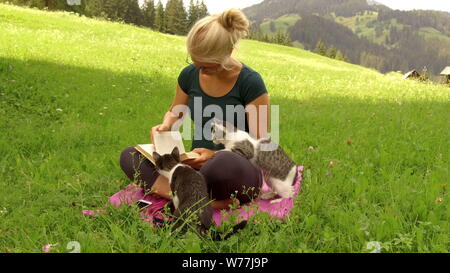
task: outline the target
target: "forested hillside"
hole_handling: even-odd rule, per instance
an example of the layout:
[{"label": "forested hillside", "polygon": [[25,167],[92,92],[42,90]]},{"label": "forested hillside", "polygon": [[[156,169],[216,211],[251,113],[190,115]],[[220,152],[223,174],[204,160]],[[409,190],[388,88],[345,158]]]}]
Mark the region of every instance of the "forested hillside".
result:
[{"label": "forested hillside", "polygon": [[[287,28],[283,28],[289,35],[291,40],[309,50],[314,50],[320,41],[328,47],[332,47],[342,52],[350,62],[377,69],[382,72],[397,71],[405,72],[414,69],[421,70],[426,66],[429,73],[436,76],[446,66],[450,65],[450,14],[445,12],[415,10],[417,11],[406,11],[392,10],[384,5],[380,5],[373,1],[357,0],[270,0],[245,9],[244,10],[253,22],[253,27],[255,31],[261,26],[273,21],[280,17],[290,17],[294,22]],[[276,24],[271,24],[271,32],[277,32]],[[267,33],[267,27],[260,28]]]},{"label": "forested hillside", "polygon": [[164,7],[161,1],[149,0],[144,0],[142,7],[138,4],[142,1],[136,0],[74,0],[70,1],[66,0],[0,0],[0,2],[8,2],[16,5],[20,5],[38,8],[48,10],[61,10],[74,12],[84,16],[101,18],[113,21],[121,21],[127,23],[150,28],[165,33],[180,35],[185,35],[194,23],[200,18],[202,18],[208,14],[208,10],[203,0],[191,0],[188,8],[184,7],[183,0],[168,0]]}]

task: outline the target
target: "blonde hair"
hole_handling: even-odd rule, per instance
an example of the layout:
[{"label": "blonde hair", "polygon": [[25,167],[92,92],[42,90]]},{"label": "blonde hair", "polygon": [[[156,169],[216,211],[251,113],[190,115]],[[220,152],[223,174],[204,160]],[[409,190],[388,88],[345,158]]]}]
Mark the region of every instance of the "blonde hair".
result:
[{"label": "blonde hair", "polygon": [[229,69],[223,64],[235,48],[240,39],[246,36],[249,32],[249,21],[242,11],[232,8],[220,14],[216,14],[207,16],[196,22],[189,32],[187,38],[187,50],[192,59],[196,61],[201,62],[221,64],[225,69]]}]

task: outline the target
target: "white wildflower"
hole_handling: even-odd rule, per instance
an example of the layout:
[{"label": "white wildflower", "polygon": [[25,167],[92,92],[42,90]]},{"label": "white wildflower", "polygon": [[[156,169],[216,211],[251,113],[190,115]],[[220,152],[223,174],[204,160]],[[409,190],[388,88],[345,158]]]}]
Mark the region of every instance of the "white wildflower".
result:
[{"label": "white wildflower", "polygon": [[381,253],[381,243],[376,241],[371,241],[367,243],[366,248],[366,249],[371,250],[373,250],[369,253]]}]

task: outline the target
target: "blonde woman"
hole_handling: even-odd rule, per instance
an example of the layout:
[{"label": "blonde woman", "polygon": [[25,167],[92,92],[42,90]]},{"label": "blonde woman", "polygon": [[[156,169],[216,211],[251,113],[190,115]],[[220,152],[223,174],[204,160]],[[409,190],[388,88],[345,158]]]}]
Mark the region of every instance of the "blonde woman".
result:
[{"label": "blonde woman", "polygon": [[[245,15],[238,9],[231,9],[219,14],[208,16],[198,21],[192,28],[187,37],[187,50],[191,60],[189,65],[182,70],[178,78],[175,97],[169,110],[164,116],[162,123],[152,128],[152,134],[156,131],[169,131],[174,123],[182,117],[174,114],[171,110],[178,105],[185,105],[189,108],[194,124],[194,139],[192,143],[192,151],[199,153],[200,158],[184,162],[200,171],[204,176],[208,185],[208,189],[213,199],[212,207],[216,209],[226,209],[231,203],[243,204],[249,202],[258,195],[262,184],[262,176],[261,171],[245,158],[231,152],[225,151],[217,153],[223,146],[213,144],[203,132],[209,132],[204,129],[213,118],[209,117],[194,120],[194,111],[203,111],[206,107],[215,105],[223,111],[222,119],[231,122],[227,116],[227,106],[240,106],[245,107],[252,105],[258,109],[262,106],[269,107],[269,99],[265,85],[259,73],[232,56],[233,51],[241,38],[248,34],[249,22]],[[138,178],[144,182],[146,190],[165,198],[172,199],[168,180],[156,172],[153,164],[144,158],[132,147],[128,147],[122,152],[120,161],[122,169],[130,179],[134,179],[136,169]],[[234,118],[235,127],[238,119],[244,120],[246,131],[256,138],[265,137],[267,133],[264,129],[259,130],[258,126],[260,118],[266,124],[265,129],[269,129],[268,114],[257,115],[248,115],[241,111]]]}]

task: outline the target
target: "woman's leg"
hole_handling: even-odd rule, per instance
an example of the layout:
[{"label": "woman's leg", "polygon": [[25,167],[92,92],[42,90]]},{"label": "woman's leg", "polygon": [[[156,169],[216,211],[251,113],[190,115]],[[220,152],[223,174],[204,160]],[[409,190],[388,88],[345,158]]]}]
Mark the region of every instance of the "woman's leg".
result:
[{"label": "woman's leg", "polygon": [[230,198],[236,198],[240,204],[244,204],[250,202],[258,196],[262,183],[262,177],[260,169],[256,167],[247,159],[234,153],[226,151],[222,151],[217,153],[203,165],[200,171],[204,176],[208,185],[208,189],[212,198],[219,201],[222,200],[222,203],[231,203]]},{"label": "woman's leg", "polygon": [[[238,204],[243,204],[251,201],[251,199],[257,196],[262,185],[262,177],[260,171],[255,167],[246,159],[236,154],[224,151],[216,154],[201,167],[200,172],[204,175],[213,199],[211,206],[216,209],[226,209],[230,205],[237,202],[231,199],[232,195],[238,200]],[[133,146],[127,148],[121,153],[120,160],[121,167],[130,180],[135,181],[142,181],[145,191],[154,193],[166,199],[172,199],[170,187],[167,178],[158,174],[153,164],[138,152]]]},{"label": "woman's leg", "polygon": [[164,198],[168,199],[172,199],[170,192],[170,187],[168,181],[165,177],[160,175],[156,170],[154,165],[150,161],[140,154],[141,153],[131,146],[122,151],[120,158],[120,164],[122,169],[129,179],[138,183],[142,183],[142,185],[146,193],[151,192],[156,194]]}]

